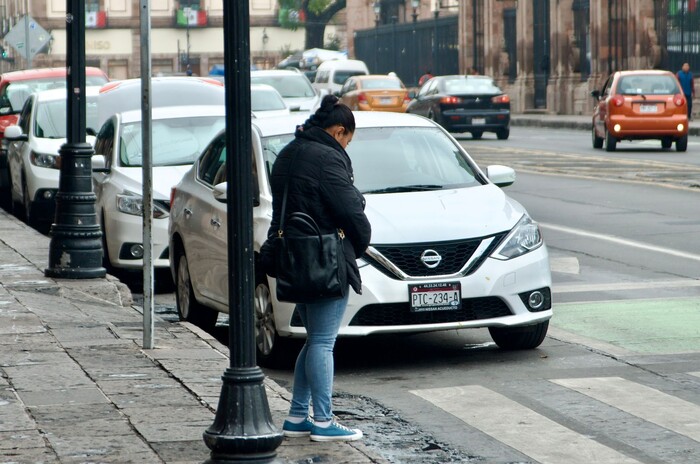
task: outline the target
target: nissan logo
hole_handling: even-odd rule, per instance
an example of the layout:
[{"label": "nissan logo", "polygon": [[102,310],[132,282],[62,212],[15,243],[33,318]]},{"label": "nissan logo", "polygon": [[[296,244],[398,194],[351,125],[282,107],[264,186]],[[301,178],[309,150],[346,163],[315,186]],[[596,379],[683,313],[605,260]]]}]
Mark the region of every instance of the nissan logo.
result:
[{"label": "nissan logo", "polygon": [[421,255],[421,260],[425,266],[432,269],[437,267],[441,263],[442,258],[436,251],[431,249],[426,249]]}]

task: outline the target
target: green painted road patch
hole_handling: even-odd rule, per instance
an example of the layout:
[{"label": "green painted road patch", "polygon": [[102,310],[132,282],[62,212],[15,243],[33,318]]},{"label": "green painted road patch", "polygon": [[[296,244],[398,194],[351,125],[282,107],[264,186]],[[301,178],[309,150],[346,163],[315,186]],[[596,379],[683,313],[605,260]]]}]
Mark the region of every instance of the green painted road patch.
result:
[{"label": "green painted road patch", "polygon": [[598,340],[632,351],[640,353],[668,354],[700,351],[700,298],[680,298],[677,299],[632,300],[557,304],[554,308],[554,315],[550,323],[556,327],[578,335]]}]

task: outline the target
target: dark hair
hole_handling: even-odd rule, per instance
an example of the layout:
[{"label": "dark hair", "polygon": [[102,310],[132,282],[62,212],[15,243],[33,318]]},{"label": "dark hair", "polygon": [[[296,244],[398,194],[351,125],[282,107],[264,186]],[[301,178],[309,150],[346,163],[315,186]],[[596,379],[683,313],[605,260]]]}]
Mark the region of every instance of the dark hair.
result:
[{"label": "dark hair", "polygon": [[325,95],[322,100],[320,106],[317,110],[303,125],[303,129],[308,129],[315,126],[322,129],[326,129],[335,125],[340,125],[353,134],[355,130],[355,119],[349,107],[341,102],[335,95]]}]

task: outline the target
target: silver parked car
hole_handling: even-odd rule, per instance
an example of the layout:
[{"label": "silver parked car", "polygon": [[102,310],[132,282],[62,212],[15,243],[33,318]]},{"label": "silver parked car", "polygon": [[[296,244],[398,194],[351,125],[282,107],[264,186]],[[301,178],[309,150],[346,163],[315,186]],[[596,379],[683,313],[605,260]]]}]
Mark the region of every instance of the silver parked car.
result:
[{"label": "silver parked car", "polygon": [[[482,171],[449,133],[432,121],[420,116],[396,113],[355,112],[357,129],[347,151],[352,161],[355,184],[366,198],[366,213],[372,226],[372,241],[363,257],[358,260],[363,284],[362,295],[352,293],[339,332],[340,337],[388,333],[410,333],[469,328],[487,327],[497,345],[509,349],[529,349],[539,346],[547,332],[552,313],[551,286],[548,252],[537,224],[520,204],[507,196],[501,187],[511,184],[515,178],[513,169],[493,165]],[[215,324],[217,311],[228,312],[225,158],[227,154],[223,133],[216,138],[172,192],[170,223],[171,268],[176,284],[177,305],[180,317],[206,326]],[[257,189],[254,217],[254,245],[256,252],[264,241],[271,221],[271,197],[268,175],[279,151],[294,138],[294,129],[304,118],[267,118],[253,122],[254,177]],[[293,304],[276,301],[275,280],[256,272],[255,306],[258,358],[261,364],[274,362],[289,337],[305,337],[305,331]]]}]

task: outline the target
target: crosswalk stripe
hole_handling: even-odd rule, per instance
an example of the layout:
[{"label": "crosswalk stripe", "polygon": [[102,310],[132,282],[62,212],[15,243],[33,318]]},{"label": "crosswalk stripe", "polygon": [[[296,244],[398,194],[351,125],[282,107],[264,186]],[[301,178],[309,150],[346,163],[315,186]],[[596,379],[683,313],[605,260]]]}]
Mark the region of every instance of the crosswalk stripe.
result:
[{"label": "crosswalk stripe", "polygon": [[631,464],[637,461],[553,421],[502,395],[483,387],[474,385],[410,391],[411,393],[424,399],[492,437],[543,464],[592,464]]},{"label": "crosswalk stripe", "polygon": [[606,377],[604,378],[589,378],[555,379],[552,382],[583,394],[647,421],[688,437],[696,441],[700,441],[700,406],[654,389],[634,382],[617,377]]}]

